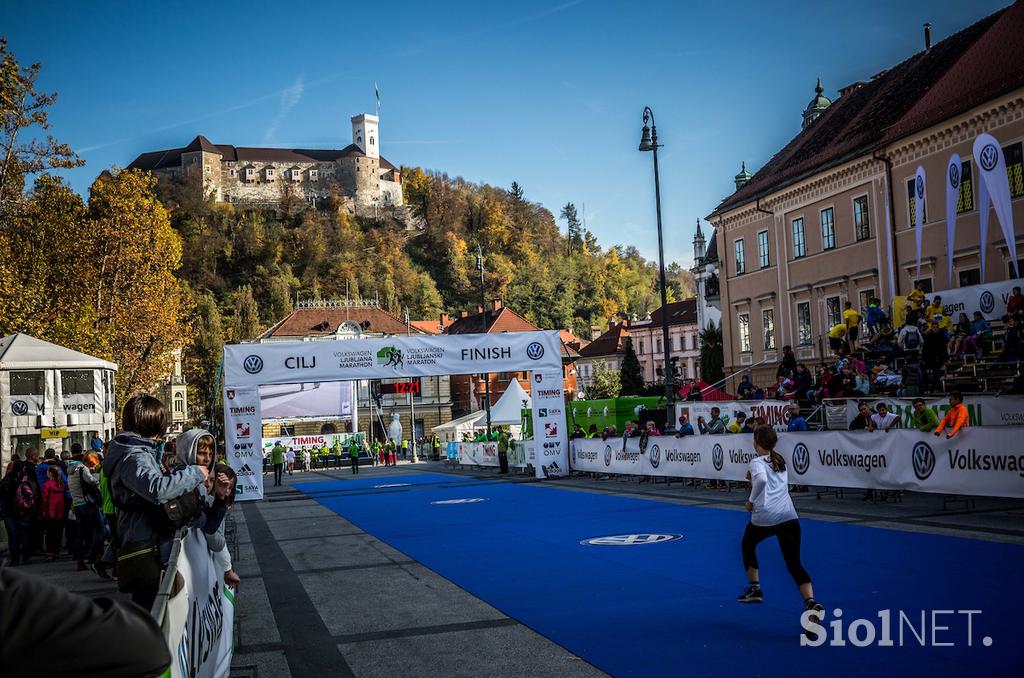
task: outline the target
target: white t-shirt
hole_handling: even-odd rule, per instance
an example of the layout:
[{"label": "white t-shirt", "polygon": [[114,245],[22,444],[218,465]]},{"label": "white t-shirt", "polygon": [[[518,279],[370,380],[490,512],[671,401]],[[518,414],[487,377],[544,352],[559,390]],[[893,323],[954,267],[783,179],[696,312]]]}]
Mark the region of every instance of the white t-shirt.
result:
[{"label": "white t-shirt", "polygon": [[788,471],[776,472],[772,469],[769,456],[756,456],[749,463],[752,488],[750,498],[755,507],[750,518],[752,524],[765,527],[777,525],[798,518],[797,514],[788,490]]},{"label": "white t-shirt", "polygon": [[290,463],[294,463],[295,459],[295,454],[293,450],[287,450],[285,458],[286,458],[286,462]]},{"label": "white t-shirt", "polygon": [[887,428],[898,418],[896,414],[892,412],[888,412],[884,417],[877,413],[871,415],[871,419],[877,429],[881,429],[883,430]]}]

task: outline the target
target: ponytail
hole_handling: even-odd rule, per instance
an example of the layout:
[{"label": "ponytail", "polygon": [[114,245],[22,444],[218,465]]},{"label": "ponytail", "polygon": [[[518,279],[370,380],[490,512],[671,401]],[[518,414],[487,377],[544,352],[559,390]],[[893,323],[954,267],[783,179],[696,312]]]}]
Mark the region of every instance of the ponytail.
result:
[{"label": "ponytail", "polygon": [[778,439],[777,434],[773,428],[767,425],[760,425],[754,431],[754,441],[757,446],[769,452],[769,459],[773,472],[780,473],[786,470],[786,462],[784,457],[774,449]]}]

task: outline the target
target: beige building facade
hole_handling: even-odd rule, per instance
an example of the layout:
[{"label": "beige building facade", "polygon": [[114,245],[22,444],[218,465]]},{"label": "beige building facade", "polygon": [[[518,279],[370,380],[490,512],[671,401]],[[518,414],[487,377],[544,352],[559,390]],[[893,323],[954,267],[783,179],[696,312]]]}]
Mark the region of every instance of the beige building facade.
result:
[{"label": "beige building facade", "polygon": [[[888,307],[894,296],[909,294],[917,277],[912,181],[919,164],[927,174],[920,278],[928,292],[1014,278],[1011,251],[1024,258],[1024,187],[1022,183],[1024,131],[1024,61],[1012,57],[1004,36],[1024,34],[1024,7],[1018,3],[964,30],[865,82],[842,89],[835,103],[822,98],[821,90],[805,112],[805,129],[708,217],[717,232],[726,375],[751,368],[759,385],[772,382],[785,344],[794,346],[798,360],[816,363],[829,355],[826,333],[840,318],[846,300],[861,310],[876,296]],[[980,133],[990,133],[1000,142],[1007,165],[1016,230],[1014,242],[1006,242],[994,211],[990,214],[987,243],[980,243],[977,178],[972,148]],[[946,241],[945,172],[952,153],[962,158],[955,242]],[[947,247],[953,250],[953,277],[947,276]],[[979,270],[982,246],[987,256],[984,278]]]}]

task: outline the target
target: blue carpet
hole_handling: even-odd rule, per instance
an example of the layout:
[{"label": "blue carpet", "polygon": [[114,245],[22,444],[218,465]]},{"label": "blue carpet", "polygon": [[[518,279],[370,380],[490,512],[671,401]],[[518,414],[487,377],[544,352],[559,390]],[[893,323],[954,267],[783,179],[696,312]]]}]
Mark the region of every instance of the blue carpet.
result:
[{"label": "blue carpet", "polygon": [[[845,629],[853,618],[872,619],[880,635],[879,610],[894,610],[892,637],[897,647],[799,647],[801,601],[772,539],[758,549],[766,603],[747,607],[734,601],[745,583],[738,544],[748,518],[746,513],[526,485],[467,483],[442,486],[434,473],[358,482],[367,486],[408,481],[422,486],[345,496],[323,495],[316,500],[363,529],[605,671],[616,676],[682,675],[796,676],[1024,676],[1024,646],[1018,609],[1024,597],[1024,547],[1012,545],[803,519],[803,559],[831,621],[834,608],[841,608]],[[937,639],[956,646],[922,648],[906,625],[900,645],[898,610],[903,610],[920,630],[921,610],[982,610],[973,617],[973,647],[967,647],[967,616],[939,616]],[[583,538],[632,533],[678,533],[682,540],[629,547],[580,545]],[[349,489],[353,482],[299,484],[304,493]],[[438,500],[485,498],[477,503],[431,504]],[[981,645],[984,636],[994,639],[990,648]]]}]

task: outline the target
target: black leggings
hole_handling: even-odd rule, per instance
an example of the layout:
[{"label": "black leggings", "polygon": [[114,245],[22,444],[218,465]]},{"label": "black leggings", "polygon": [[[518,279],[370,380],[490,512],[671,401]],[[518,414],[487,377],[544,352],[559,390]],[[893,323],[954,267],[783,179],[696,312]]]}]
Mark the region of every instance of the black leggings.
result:
[{"label": "black leggings", "polygon": [[801,530],[799,520],[794,519],[772,526],[758,526],[748,522],[741,544],[744,569],[758,569],[758,561],[756,555],[756,547],[763,541],[773,536],[776,537],[788,571],[798,586],[811,583],[811,578],[800,562],[800,552]]}]

